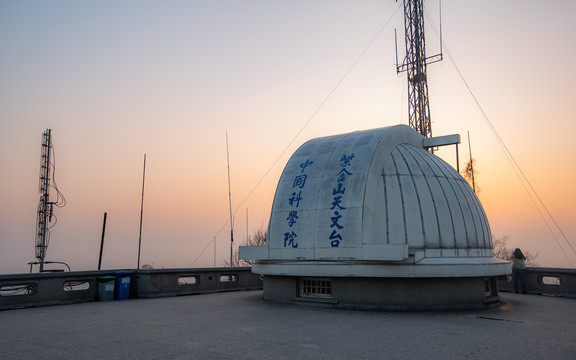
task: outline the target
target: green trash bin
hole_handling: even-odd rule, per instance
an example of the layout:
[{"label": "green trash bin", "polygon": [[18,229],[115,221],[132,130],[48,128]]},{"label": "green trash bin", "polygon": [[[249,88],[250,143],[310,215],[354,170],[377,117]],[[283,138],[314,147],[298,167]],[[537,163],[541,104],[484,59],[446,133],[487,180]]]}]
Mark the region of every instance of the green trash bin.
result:
[{"label": "green trash bin", "polygon": [[114,300],[115,286],[115,276],[103,276],[98,278],[98,301],[110,301]]}]

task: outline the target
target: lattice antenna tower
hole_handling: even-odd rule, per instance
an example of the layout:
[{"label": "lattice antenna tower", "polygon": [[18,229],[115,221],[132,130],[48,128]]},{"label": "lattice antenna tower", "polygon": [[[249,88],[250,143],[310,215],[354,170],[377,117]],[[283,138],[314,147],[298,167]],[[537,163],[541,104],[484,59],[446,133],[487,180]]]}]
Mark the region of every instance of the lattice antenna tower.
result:
[{"label": "lattice antenna tower", "polygon": [[49,231],[48,227],[49,215],[51,212],[51,207],[49,199],[50,177],[50,159],[52,147],[51,140],[51,129],[47,129],[42,136],[40,173],[39,186],[39,191],[41,195],[37,212],[37,230],[35,246],[35,254],[39,264],[40,272],[44,271],[43,270],[48,242],[48,235]]},{"label": "lattice antenna tower", "polygon": [[[40,273],[44,271],[44,265],[47,263],[45,259],[50,237],[50,228],[54,226],[56,218],[53,214],[53,206],[62,207],[65,205],[65,200],[62,194],[58,189],[54,180],[54,173],[55,167],[51,133],[51,129],[47,129],[42,136],[40,173],[39,180],[39,187],[40,199],[37,211],[37,228],[35,246],[35,254]],[[52,187],[56,192],[56,201],[50,201],[50,190]]]},{"label": "lattice antenna tower", "polygon": [[[425,47],[424,16],[423,0],[403,0],[404,10],[405,38],[406,55],[402,63],[398,65],[398,56],[396,50],[396,61],[397,73],[407,72],[408,78],[408,98],[409,126],[413,128],[426,138],[432,137],[432,133],[428,93],[427,76],[426,72],[427,64],[437,62],[442,60],[442,53],[430,57],[426,57]],[[442,50],[442,40],[440,35],[441,48]]]}]

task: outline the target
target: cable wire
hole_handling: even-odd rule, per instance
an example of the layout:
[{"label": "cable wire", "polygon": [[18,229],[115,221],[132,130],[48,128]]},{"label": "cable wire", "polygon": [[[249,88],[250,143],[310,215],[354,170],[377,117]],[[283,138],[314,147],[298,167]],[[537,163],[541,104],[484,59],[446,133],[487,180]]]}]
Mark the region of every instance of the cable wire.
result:
[{"label": "cable wire", "polygon": [[[234,215],[250,197],[268,175],[304,130],[316,116],[339,87],[364,56],[374,43],[398,12],[402,4],[399,4],[396,9],[392,14],[385,22],[378,31],[372,38],[364,49],[348,68],[333,87],[308,118],[307,120],[296,134],[280,153],[273,163],[241,202],[233,213]],[[199,256],[194,261],[191,266],[193,266],[198,259],[206,250],[209,245],[214,241],[214,237],[207,243],[207,244]],[[215,235],[217,237],[220,233],[229,222],[228,219],[221,227]]]},{"label": "cable wire", "polygon": [[[539,207],[543,208],[548,216],[571,249],[576,255],[576,251],[556,221],[554,217],[550,212],[537,192],[534,188],[501,137],[481,105],[456,63],[444,40],[442,46],[448,57],[472,98],[497,141],[499,145],[524,188],[556,242],[561,251],[562,251],[568,262],[573,268],[574,266],[567,253],[561,245],[555,233]],[[439,35],[437,30],[425,8],[425,13],[433,30],[438,37]]]}]

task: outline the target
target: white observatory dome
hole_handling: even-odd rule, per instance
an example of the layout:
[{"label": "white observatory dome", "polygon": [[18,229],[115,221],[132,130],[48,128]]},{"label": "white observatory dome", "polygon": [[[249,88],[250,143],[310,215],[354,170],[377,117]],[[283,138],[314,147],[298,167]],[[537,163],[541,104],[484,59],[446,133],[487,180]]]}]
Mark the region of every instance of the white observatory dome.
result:
[{"label": "white observatory dome", "polygon": [[[473,283],[471,297],[463,302],[484,302],[484,281],[490,278],[489,284],[495,284],[494,277],[510,273],[509,264],[494,258],[489,224],[481,204],[469,185],[450,165],[426,150],[424,143],[434,139],[426,139],[405,124],[389,127],[313,139],[302,145],[289,160],[280,178],[274,199],[268,232],[267,247],[240,247],[240,258],[256,260],[252,266],[253,272],[264,275],[265,292],[270,298],[289,299],[292,290],[283,292],[280,284],[305,279],[326,279],[343,290],[338,300],[352,304],[360,300],[347,297],[352,288],[363,293],[368,278],[372,286],[406,288],[406,284],[396,284],[393,279],[411,278],[409,289],[420,288],[422,279],[439,284],[436,301],[443,304],[443,293],[457,294],[462,287]],[[383,291],[373,296],[375,307],[399,302]]]}]

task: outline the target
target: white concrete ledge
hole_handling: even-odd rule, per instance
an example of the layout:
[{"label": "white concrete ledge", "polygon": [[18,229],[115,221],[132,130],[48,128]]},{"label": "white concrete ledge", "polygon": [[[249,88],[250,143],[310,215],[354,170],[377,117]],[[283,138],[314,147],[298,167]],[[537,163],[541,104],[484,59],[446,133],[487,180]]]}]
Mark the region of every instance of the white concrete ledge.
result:
[{"label": "white concrete ledge", "polygon": [[244,260],[267,260],[269,256],[268,255],[268,246],[239,246],[239,259]]},{"label": "white concrete ledge", "polygon": [[447,145],[460,144],[460,135],[458,134],[453,134],[451,135],[441,136],[429,138],[425,138],[422,140],[422,144],[424,148],[443,146]]},{"label": "white concrete ledge", "polygon": [[252,265],[252,272],[259,274],[266,275],[312,277],[364,277],[435,278],[458,277],[484,277],[505,275],[511,273],[510,263],[491,258],[455,258],[449,259],[443,258],[441,259],[426,259],[416,264],[388,264],[376,261],[259,261]]}]

